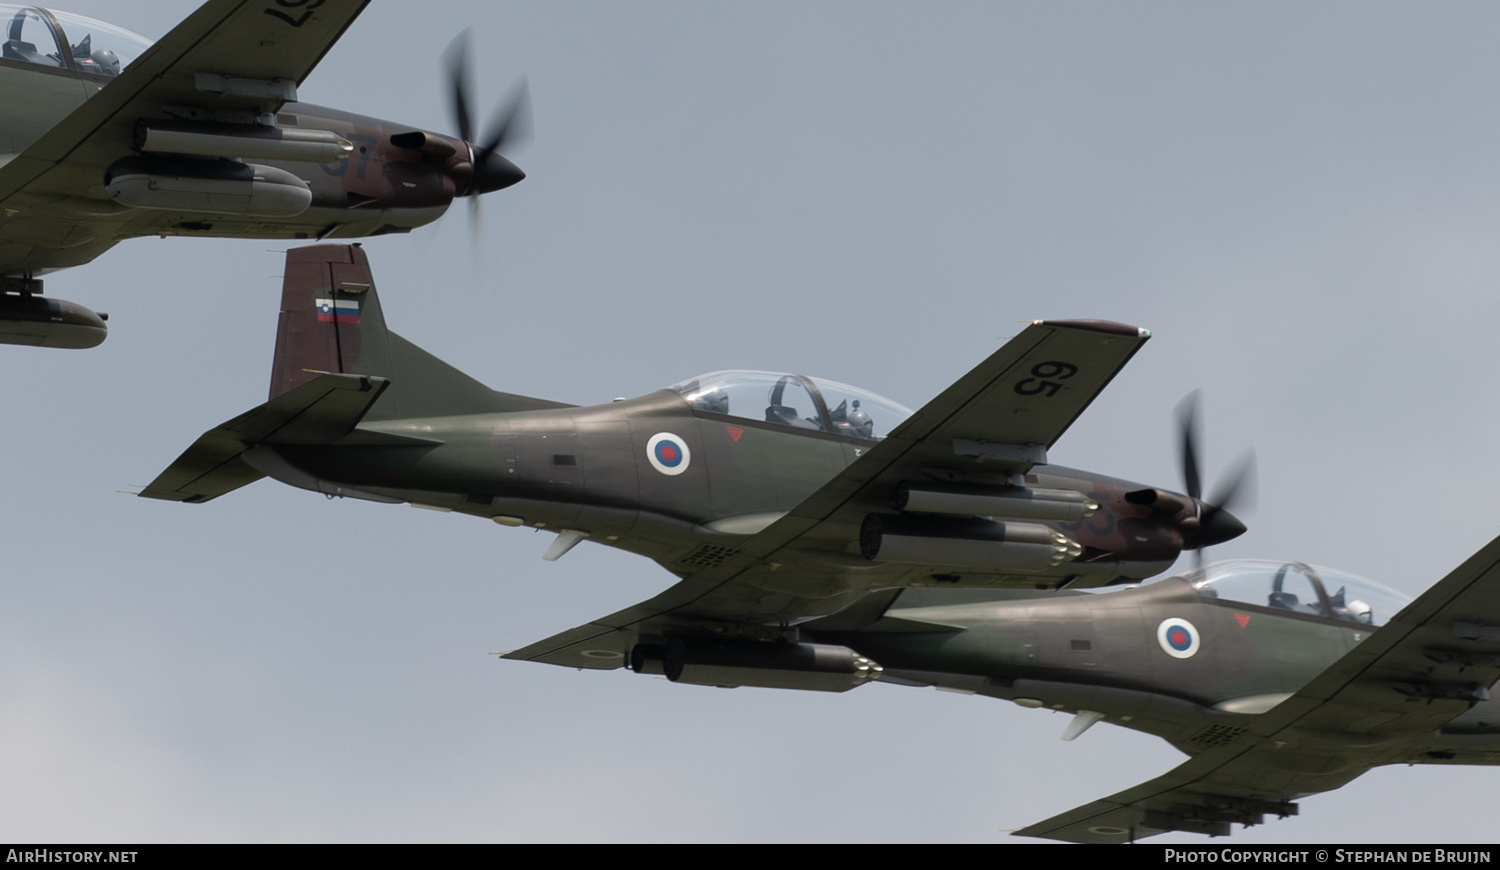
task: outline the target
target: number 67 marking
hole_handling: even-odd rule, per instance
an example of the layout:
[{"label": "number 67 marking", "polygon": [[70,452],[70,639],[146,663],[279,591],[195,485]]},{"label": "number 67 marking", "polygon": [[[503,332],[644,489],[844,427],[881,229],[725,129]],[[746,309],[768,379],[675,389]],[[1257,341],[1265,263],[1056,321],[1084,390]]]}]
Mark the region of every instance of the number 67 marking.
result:
[{"label": "number 67 marking", "polygon": [[1025,396],[1033,396],[1045,393],[1045,397],[1053,397],[1063,385],[1058,382],[1073,377],[1078,371],[1077,366],[1065,362],[1048,361],[1036,364],[1030,371],[1031,377],[1018,382],[1014,388],[1016,393]]}]

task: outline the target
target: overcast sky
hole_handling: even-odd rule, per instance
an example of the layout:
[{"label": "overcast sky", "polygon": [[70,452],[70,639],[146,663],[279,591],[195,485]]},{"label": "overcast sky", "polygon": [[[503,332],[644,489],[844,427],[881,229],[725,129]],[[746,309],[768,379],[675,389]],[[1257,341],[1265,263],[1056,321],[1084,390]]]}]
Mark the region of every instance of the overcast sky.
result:
[{"label": "overcast sky", "polygon": [[[435,226],[366,242],[391,327],[496,388],[582,404],[645,393],[709,369],[788,369],[845,381],[917,408],[1035,318],[1103,317],[1151,328],[1154,338],[1050,453],[1056,462],[1180,490],[1170,415],[1185,392],[1203,388],[1209,485],[1247,446],[1259,451],[1261,500],[1247,534],[1212,555],[1303,560],[1355,572],[1415,596],[1500,532],[1496,341],[1500,310],[1500,8],[1490,3],[625,3],[373,2],[300,90],[305,100],[447,132],[439,56],[460,28],[473,26],[481,105],[491,105],[524,73],[532,85],[536,138],[512,155],[529,179],[486,199],[475,253],[465,202]],[[540,558],[553,537],[429,511],[325,498],[266,480],[203,507],[131,498],[203,431],[265,400],[280,290],[281,255],[260,242],[138,239],[47,281],[48,292],[112,314],[107,344],[83,353],[0,347],[8,425],[0,428],[0,531],[6,594],[0,624],[0,841],[1012,840],[1005,833],[1166,772],[1183,758],[1161,740],[1104,724],[1063,744],[1067,717],[971,696],[875,684],[842,695],[680,686],[623,671],[582,672],[491,657],[654,595],[673,579],[652,562],[587,543],[554,564]],[[1378,769],[1337,792],[1302,800],[1302,816],[1235,834],[1238,842],[1492,841],[1500,771],[1434,767]],[[67,8],[158,38],[194,9],[192,0],[78,0]]]}]

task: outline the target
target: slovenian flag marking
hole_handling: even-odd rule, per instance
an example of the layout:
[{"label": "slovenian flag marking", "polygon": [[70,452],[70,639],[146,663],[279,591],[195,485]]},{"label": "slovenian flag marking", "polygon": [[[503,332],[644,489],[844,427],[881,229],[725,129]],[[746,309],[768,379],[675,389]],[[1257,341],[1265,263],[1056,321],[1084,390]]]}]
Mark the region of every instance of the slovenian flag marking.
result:
[{"label": "slovenian flag marking", "polygon": [[315,304],[318,322],[360,323],[360,307],[357,300],[337,300],[325,298],[317,298]]}]

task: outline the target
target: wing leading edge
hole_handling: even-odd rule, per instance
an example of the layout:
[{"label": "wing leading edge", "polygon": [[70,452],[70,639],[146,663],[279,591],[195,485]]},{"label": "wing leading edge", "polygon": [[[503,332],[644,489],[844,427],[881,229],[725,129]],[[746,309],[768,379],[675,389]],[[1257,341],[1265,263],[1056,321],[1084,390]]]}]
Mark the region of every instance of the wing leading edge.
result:
[{"label": "wing leading edge", "polygon": [[1014,832],[1018,835],[1082,842],[1123,842],[1174,830],[1213,835],[1228,835],[1231,823],[1258,824],[1268,815],[1295,815],[1295,799],[1340,787],[1378,764],[1457,762],[1500,765],[1500,753],[1444,738],[1438,730],[1480,703],[1489,703],[1488,689],[1500,679],[1500,538],[1496,538],[1287,700],[1248,722],[1243,733],[1230,743],[1199,755],[1158,778]]},{"label": "wing leading edge", "polygon": [[905,585],[906,569],[839,569],[854,546],[865,514],[889,505],[899,485],[935,468],[970,467],[977,461],[1000,474],[1019,474],[1046,460],[1046,452],[1150,337],[1146,330],[1104,321],[1035,321],[786,515],[746,541],[718,565],[697,570],[653,599],[511,652],[504,657],[583,668],[620,668],[639,637],[670,633],[779,637],[778,627],[839,611],[872,589]]}]

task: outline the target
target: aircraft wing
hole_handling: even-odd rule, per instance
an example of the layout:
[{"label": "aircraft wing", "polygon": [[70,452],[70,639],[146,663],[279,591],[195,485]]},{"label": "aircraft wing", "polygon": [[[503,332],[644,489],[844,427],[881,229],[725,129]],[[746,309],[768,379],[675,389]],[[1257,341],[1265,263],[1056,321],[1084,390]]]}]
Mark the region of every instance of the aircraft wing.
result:
[{"label": "aircraft wing", "polygon": [[1008,478],[1046,460],[1046,452],[1150,336],[1144,329],[1100,321],[1037,321],[925,406],[789,513],[738,546],[717,548],[710,558],[680,563],[685,579],[651,600],[511,653],[507,657],[580,667],[615,668],[640,635],[674,631],[756,635],[757,627],[790,624],[835,612],[873,589],[904,585],[910,568],[872,565],[859,555],[857,543],[861,521],[871,510],[888,510],[902,482],[930,479],[933,472],[976,469]]},{"label": "aircraft wing", "polygon": [[853,540],[864,515],[871,509],[888,510],[900,483],[924,480],[953,471],[1004,476],[1023,473],[1047,461],[1047,451],[1151,336],[1147,330],[1105,321],[1036,321],[896,428],[886,437],[767,531],[802,534],[817,528],[817,537]]},{"label": "aircraft wing", "polygon": [[1500,763],[1499,757],[1466,746],[1462,741],[1434,742],[1439,729],[1488,696],[1488,690],[1500,680],[1500,540],[1495,539],[1291,697],[1251,721],[1226,744],[1198,755],[1164,776],[1015,832],[1019,835],[1083,842],[1122,842],[1172,830],[1227,835],[1230,823],[1257,824],[1262,815],[1296,814],[1295,798],[1337,788],[1377,765],[1395,763]]},{"label": "aircraft wing", "polygon": [[[135,125],[140,118],[209,120],[237,113],[246,119],[279,109],[291,91],[270,83],[300,84],[366,6],[370,0],[209,0],[67,117],[0,170],[0,239],[12,244],[0,244],[0,273],[12,274],[29,262],[20,245],[45,248],[77,248],[83,262],[109,246],[96,238],[112,219],[104,186],[104,171],[119,158],[130,156]],[[93,206],[78,206],[77,220],[57,220],[76,199],[93,200]],[[122,210],[142,220],[160,219]],[[88,217],[93,228],[75,226]]]}]

